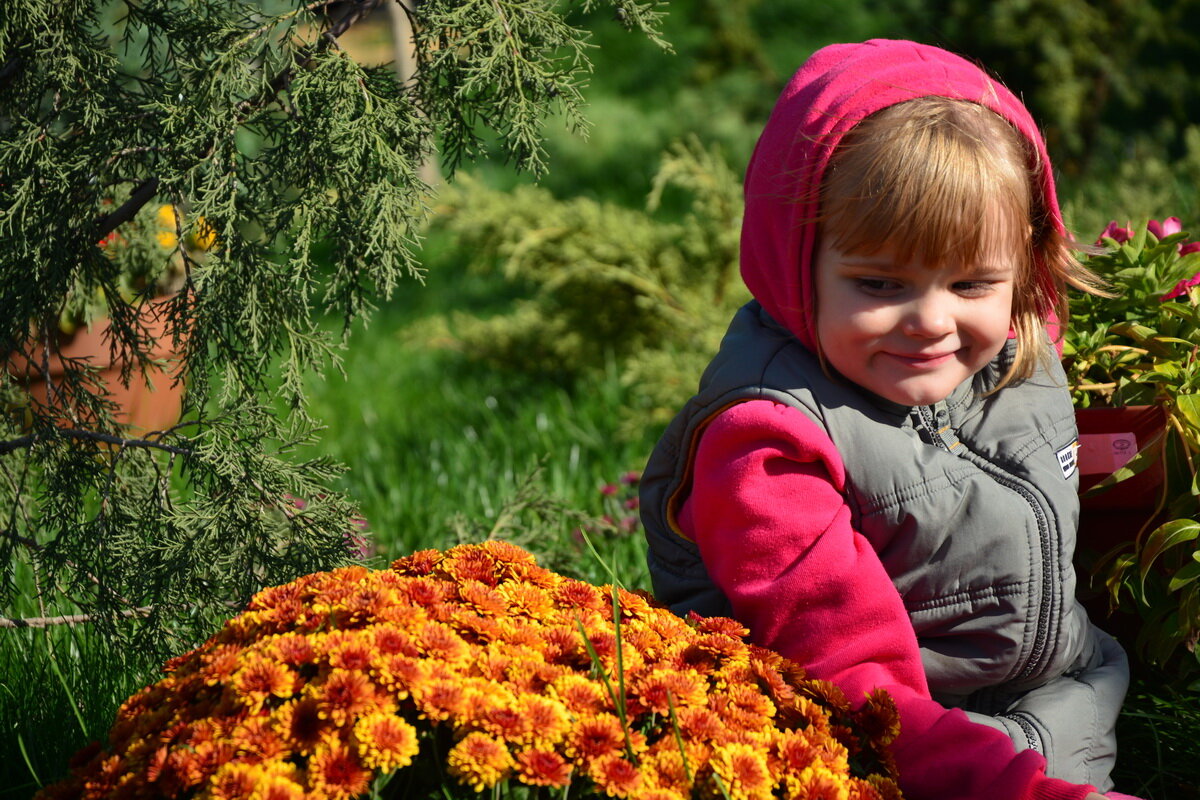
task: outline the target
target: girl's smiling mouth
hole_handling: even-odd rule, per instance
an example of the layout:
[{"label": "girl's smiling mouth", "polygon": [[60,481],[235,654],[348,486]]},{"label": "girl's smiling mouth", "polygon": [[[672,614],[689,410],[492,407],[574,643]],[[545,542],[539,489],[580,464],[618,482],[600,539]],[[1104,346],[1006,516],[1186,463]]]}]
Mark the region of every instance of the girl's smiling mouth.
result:
[{"label": "girl's smiling mouth", "polygon": [[957,351],[946,351],[948,352],[925,354],[905,354],[888,352],[884,354],[903,365],[918,369],[933,369],[946,363],[956,356]]}]

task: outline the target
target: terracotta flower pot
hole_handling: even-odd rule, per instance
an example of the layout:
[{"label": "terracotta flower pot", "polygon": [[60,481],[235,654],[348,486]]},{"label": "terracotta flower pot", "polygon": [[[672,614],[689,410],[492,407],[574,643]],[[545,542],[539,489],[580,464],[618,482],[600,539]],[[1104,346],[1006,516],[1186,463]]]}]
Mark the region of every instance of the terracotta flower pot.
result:
[{"label": "terracotta flower pot", "polygon": [[[146,432],[166,429],[177,422],[181,413],[183,385],[175,383],[172,374],[177,364],[177,357],[166,331],[165,303],[162,299],[143,304],[140,316],[153,341],[149,355],[158,365],[142,371],[134,370],[127,387],[121,380],[122,361],[113,359],[107,337],[109,322],[107,318],[94,321],[90,327],[81,327],[69,336],[58,334],[58,347],[62,357],[85,359],[100,370],[99,375],[117,409],[114,420],[128,427],[131,434],[138,435]],[[40,366],[18,356],[9,361],[9,371],[39,403],[49,404],[47,388]],[[57,381],[65,374],[62,358],[55,356],[50,359],[49,368],[51,379]]]}]

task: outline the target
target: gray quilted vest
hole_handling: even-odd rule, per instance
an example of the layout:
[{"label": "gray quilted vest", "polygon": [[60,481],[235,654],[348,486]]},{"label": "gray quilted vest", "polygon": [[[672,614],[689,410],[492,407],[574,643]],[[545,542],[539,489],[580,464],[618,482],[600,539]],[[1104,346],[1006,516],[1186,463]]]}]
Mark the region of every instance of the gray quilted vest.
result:
[{"label": "gray quilted vest", "polygon": [[814,355],[752,301],[737,313],[696,394],[670,424],[650,458],[641,483],[641,508],[649,546],[648,561],[656,596],[678,613],[729,615],[729,603],[709,577],[695,545],[679,532],[674,516],[690,488],[690,455],[707,422],[726,407],[752,399],[769,399],[799,409],[826,431],[844,459],[848,498],[854,527],[872,544],[902,598],[915,631],[933,697],[946,705],[964,708],[975,720],[1007,732],[1019,749],[1033,747],[1047,757],[1050,775],[1107,790],[1115,749],[1113,729],[1129,676],[1120,646],[1092,626],[1075,597],[1073,558],[1078,509],[1074,454],[1077,431],[1064,375],[1058,365],[985,398],[1012,361],[1011,345],[995,361],[935,406],[903,408],[823,373]]}]

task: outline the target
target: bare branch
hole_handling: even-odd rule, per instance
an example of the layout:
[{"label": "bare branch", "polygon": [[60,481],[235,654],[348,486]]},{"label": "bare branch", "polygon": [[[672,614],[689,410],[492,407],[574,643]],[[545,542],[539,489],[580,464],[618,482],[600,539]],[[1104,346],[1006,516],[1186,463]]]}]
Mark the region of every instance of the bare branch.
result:
[{"label": "bare branch", "polygon": [[[157,449],[177,455],[191,456],[191,450],[149,439],[124,438],[119,436],[89,430],[60,428],[55,432],[65,438],[100,442],[125,447]],[[40,441],[44,441],[49,437],[38,434],[30,434],[18,438],[0,442],[0,455],[22,449],[27,449]]]},{"label": "bare branch", "polygon": [[[12,618],[0,616],[0,629],[7,628],[45,628],[57,625],[72,625],[94,621],[100,617],[95,614],[77,614],[59,616],[24,618]],[[118,615],[122,618],[147,617],[153,610],[153,606],[144,606],[139,608],[124,610]]]}]

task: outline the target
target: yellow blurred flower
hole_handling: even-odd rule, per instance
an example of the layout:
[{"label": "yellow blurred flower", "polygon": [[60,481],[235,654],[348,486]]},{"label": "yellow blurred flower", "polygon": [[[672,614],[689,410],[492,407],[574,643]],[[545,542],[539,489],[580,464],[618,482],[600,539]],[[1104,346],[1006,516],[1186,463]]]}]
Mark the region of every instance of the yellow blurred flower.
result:
[{"label": "yellow blurred flower", "polygon": [[216,230],[207,219],[202,216],[197,216],[191,238],[191,242],[193,247],[200,250],[210,250],[215,243],[216,239]]}]

